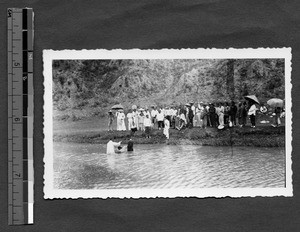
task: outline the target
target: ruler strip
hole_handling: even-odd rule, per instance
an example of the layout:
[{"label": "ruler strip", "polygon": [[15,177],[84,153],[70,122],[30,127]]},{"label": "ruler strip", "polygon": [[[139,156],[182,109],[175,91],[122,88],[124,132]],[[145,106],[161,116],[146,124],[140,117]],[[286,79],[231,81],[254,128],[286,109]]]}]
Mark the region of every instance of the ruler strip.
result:
[{"label": "ruler strip", "polygon": [[7,9],[8,25],[7,29],[8,33],[8,224],[12,225],[33,224],[33,214],[34,184],[33,179],[34,175],[33,168],[33,29],[33,10],[28,8],[23,9],[15,8],[11,8]]}]

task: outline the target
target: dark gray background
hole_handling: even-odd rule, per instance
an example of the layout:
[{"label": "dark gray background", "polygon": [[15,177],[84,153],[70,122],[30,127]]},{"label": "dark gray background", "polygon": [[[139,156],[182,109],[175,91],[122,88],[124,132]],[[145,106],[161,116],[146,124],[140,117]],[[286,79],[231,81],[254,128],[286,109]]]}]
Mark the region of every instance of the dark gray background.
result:
[{"label": "dark gray background", "polygon": [[[195,1],[179,0],[140,0],[132,1],[92,0],[74,1],[50,0],[46,1],[32,0],[22,1],[12,0],[0,1],[0,48],[1,52],[0,67],[1,138],[0,183],[0,231],[199,231],[300,231],[299,192],[299,108],[299,92],[300,24],[300,0],[201,0]],[[146,49],[177,48],[200,48],[292,47],[293,119],[293,170],[294,198],[279,197],[268,198],[216,199],[212,198],[206,199],[154,199],[124,200],[116,199],[102,200],[98,199],[60,200],[43,200],[43,100],[42,49],[89,49],[104,48],[108,49],[121,48],[125,49],[136,48]],[[35,225],[7,227],[7,94],[6,55],[7,42],[6,37],[6,7],[24,7],[34,7],[35,17],[34,83],[35,95],[34,162],[35,168]]]}]

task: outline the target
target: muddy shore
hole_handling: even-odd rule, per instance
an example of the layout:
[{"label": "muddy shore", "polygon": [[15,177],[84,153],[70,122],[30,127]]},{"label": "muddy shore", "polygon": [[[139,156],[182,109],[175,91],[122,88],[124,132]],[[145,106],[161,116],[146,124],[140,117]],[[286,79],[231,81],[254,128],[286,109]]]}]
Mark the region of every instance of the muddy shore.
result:
[{"label": "muddy shore", "polygon": [[145,132],[139,131],[132,135],[130,131],[110,131],[88,132],[54,133],[53,140],[57,142],[94,143],[105,144],[111,139],[117,141],[122,141],[123,144],[126,144],[130,138],[132,139],[135,144],[159,144],[182,145],[188,144],[188,145],[223,146],[246,146],[269,147],[285,147],[285,128],[283,127],[274,128],[270,126],[271,127],[260,127],[254,128],[248,127],[242,128],[236,127],[219,130],[215,128],[208,128],[204,129],[200,128],[185,129],[180,131],[174,129],[170,129],[170,138],[168,141],[161,130],[151,130],[151,138],[146,138]]}]

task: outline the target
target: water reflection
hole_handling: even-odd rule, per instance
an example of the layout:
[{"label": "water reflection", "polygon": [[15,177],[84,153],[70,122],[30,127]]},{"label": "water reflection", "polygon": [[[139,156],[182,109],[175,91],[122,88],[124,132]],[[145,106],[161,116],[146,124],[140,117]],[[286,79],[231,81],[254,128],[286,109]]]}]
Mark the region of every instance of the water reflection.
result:
[{"label": "water reflection", "polygon": [[107,155],[107,162],[108,166],[111,170],[115,170],[116,166],[115,168],[116,160],[115,162],[116,158],[115,155],[111,154],[112,155]]},{"label": "water reflection", "polygon": [[54,154],[55,188],[76,189],[95,188],[99,189],[116,188],[184,188],[225,187],[284,187],[284,172],[285,168],[284,164],[285,158],[283,149],[271,148],[234,147],[232,151],[231,147],[206,147],[187,145],[189,146],[145,145],[136,145],[134,152],[109,155],[105,155],[105,145],[90,144],[54,143]]}]

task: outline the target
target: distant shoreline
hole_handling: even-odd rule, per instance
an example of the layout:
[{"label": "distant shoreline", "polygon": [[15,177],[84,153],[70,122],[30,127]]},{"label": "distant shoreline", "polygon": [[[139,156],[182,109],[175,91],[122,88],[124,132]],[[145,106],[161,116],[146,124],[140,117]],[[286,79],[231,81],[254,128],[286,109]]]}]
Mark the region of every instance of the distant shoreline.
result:
[{"label": "distant shoreline", "polygon": [[144,132],[138,131],[132,137],[130,131],[120,131],[78,132],[66,133],[68,132],[60,133],[54,133],[53,138],[53,142],[70,142],[81,143],[102,144],[106,144],[111,139],[117,141],[121,141],[125,146],[131,137],[135,145],[136,144],[158,144],[181,145],[191,145],[214,146],[245,146],[268,147],[285,147],[285,127],[283,126],[276,128],[269,126],[265,126],[263,127],[252,128],[248,127],[242,128],[236,127],[219,130],[215,128],[208,128],[204,129],[200,128],[185,129],[180,131],[174,129],[170,129],[170,139],[167,140],[162,131],[156,129],[151,131],[151,138],[146,138]]}]

